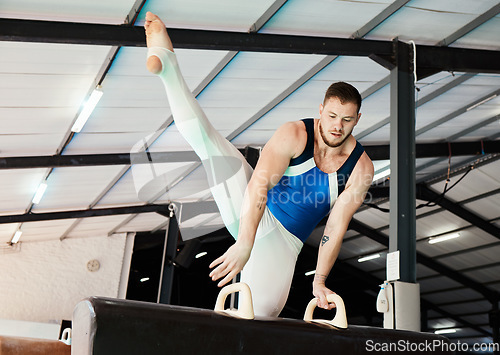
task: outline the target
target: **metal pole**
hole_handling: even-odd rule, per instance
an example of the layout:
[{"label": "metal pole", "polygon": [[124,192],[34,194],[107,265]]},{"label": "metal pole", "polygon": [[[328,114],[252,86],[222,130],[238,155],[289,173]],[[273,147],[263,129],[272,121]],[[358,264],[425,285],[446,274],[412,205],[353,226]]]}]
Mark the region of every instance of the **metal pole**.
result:
[{"label": "metal pole", "polygon": [[394,47],[395,56],[397,65],[391,71],[391,109],[390,132],[390,231],[389,252],[400,251],[400,281],[411,283],[416,283],[416,217],[415,204],[416,200],[415,183],[415,104],[414,89],[415,91],[412,56],[412,48],[407,44],[394,40]]},{"label": "metal pole", "polygon": [[177,219],[175,218],[174,205],[169,205],[170,214],[169,223],[165,238],[162,268],[160,278],[160,284],[157,302],[164,304],[170,304],[171,300],[172,289],[174,273],[174,266],[173,259],[175,258],[178,238],[179,230]]}]

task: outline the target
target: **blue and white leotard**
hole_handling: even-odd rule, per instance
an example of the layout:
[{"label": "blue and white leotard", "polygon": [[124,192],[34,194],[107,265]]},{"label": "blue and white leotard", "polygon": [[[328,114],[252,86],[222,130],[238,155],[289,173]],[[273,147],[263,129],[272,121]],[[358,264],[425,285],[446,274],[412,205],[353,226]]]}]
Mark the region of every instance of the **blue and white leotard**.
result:
[{"label": "blue and white leotard", "polygon": [[280,180],[268,193],[267,205],[271,212],[285,228],[303,242],[307,239],[317,225],[330,211],[339,194],[343,191],[348,179],[364,150],[359,141],[343,165],[335,172],[329,174],[322,171],[316,166],[314,159],[314,119],[303,119],[307,133],[307,141],[305,149],[299,157],[292,159],[289,166]]}]

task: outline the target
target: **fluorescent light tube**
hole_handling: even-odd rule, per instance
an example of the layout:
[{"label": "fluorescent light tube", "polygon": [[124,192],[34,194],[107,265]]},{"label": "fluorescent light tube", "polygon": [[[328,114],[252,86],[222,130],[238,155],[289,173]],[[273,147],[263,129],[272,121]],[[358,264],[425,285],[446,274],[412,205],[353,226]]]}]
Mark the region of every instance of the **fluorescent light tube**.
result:
[{"label": "fluorescent light tube", "polygon": [[145,278],[141,278],[140,281],[140,282],[144,282],[149,281],[150,278],[148,277],[143,277]]},{"label": "fluorescent light tube", "polygon": [[467,112],[489,101],[493,99],[499,95],[495,94],[491,96],[471,106],[466,109]]},{"label": "fluorescent light tube", "polygon": [[11,241],[12,244],[14,244],[18,242],[23,232],[21,230],[17,230],[14,235]]},{"label": "fluorescent light tube", "polygon": [[374,254],[359,258],[358,261],[359,262],[364,262],[366,261],[375,259],[380,258],[380,254],[378,253],[376,254]]},{"label": "fluorescent light tube", "polygon": [[33,198],[32,203],[34,204],[38,204],[41,200],[47,188],[47,183],[43,182],[42,182],[39,186]]},{"label": "fluorescent light tube", "polygon": [[444,236],[433,237],[429,238],[428,241],[429,244],[433,244],[460,237],[460,234],[458,233],[451,233],[453,234],[442,235]]},{"label": "fluorescent light tube", "polygon": [[436,334],[448,334],[455,333],[458,331],[455,329],[440,329],[433,332]]},{"label": "fluorescent light tube", "polygon": [[202,257],[208,254],[206,253],[208,252],[202,252],[198,254],[194,257],[197,259]]},{"label": "fluorescent light tube", "polygon": [[96,87],[85,104],[77,119],[73,125],[71,131],[76,133],[80,132],[83,127],[92,113],[103,94],[103,92]]},{"label": "fluorescent light tube", "polygon": [[305,273],[305,276],[310,276],[315,274],[316,270],[311,270],[313,271],[309,271]]},{"label": "fluorescent light tube", "polygon": [[374,175],[373,180],[374,182],[380,179],[390,176],[391,171],[390,168],[386,168],[388,169],[382,170],[378,172]]}]

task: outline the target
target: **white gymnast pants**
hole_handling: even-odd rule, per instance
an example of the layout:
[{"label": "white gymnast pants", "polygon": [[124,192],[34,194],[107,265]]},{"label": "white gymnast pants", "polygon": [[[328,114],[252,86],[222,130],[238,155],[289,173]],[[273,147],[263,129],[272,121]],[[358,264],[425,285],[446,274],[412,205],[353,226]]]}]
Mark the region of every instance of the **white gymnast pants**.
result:
[{"label": "white gymnast pants", "polygon": [[[164,48],[154,47],[148,49],[148,56],[157,56],[162,62],[162,71],[158,74],[165,86],[168,99],[177,129],[191,146],[203,163],[212,193],[226,227],[234,238],[237,240],[240,214],[245,190],[252,173],[252,169],[240,152],[224,137],[219,134],[210,123],[183,79],[174,53]],[[303,244],[300,240],[285,229],[266,207],[263,217],[259,225],[251,255],[241,274],[241,282],[247,283],[251,289],[255,316],[278,316],[286,303],[294,271],[296,260]],[[245,302],[240,297],[240,302]]]}]

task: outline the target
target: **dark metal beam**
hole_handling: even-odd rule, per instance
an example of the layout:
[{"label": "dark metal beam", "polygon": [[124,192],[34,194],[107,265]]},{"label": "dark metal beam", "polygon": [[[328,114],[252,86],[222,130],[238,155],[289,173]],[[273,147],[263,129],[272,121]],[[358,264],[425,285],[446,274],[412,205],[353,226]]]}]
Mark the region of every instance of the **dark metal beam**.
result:
[{"label": "dark metal beam", "polygon": [[484,231],[499,239],[500,239],[500,228],[491,223],[490,223],[479,216],[473,213],[456,203],[446,198],[440,194],[430,189],[425,184],[417,184],[417,197],[420,199],[434,202],[450,212],[474,225]]},{"label": "dark metal beam", "polygon": [[[249,51],[310,54],[339,55],[366,56],[376,53],[382,55],[392,55],[392,41],[383,41],[304,36],[281,35],[200,30],[178,29],[169,29],[169,34],[176,48],[241,51]],[[112,25],[31,20],[7,19],[0,19],[0,41],[9,41],[37,42],[56,43],[146,47],[144,28],[137,26]]]},{"label": "dark metal beam", "polygon": [[[499,293],[486,287],[480,283],[467,277],[436,261],[434,259],[417,252],[416,254],[417,262],[451,279],[480,293],[487,299],[491,301],[498,300],[500,296]],[[352,219],[348,228],[354,230],[379,243],[387,247],[389,246],[389,238],[385,235],[369,227],[354,219]]]},{"label": "dark metal beam", "polygon": [[165,238],[162,264],[158,297],[157,299],[157,303],[166,304],[170,304],[171,300],[173,282],[175,269],[173,261],[176,255],[176,251],[178,242],[179,226],[173,212],[169,217],[169,223]]},{"label": "dark metal beam", "polygon": [[13,223],[19,223],[41,221],[51,220],[68,219],[115,215],[141,213],[148,213],[155,212],[167,216],[169,212],[168,209],[168,205],[143,205],[139,206],[134,206],[110,208],[92,209],[57,212],[35,213],[30,213],[18,215],[14,215],[0,216],[0,224]]},{"label": "dark metal beam", "polygon": [[[459,142],[427,143],[416,144],[416,158],[448,157],[450,154],[455,157],[458,156],[469,156],[496,153],[500,153],[500,140],[494,141]],[[365,150],[372,160],[385,160],[389,159],[389,146],[385,145],[373,145],[369,146],[364,146]]]},{"label": "dark metal beam", "polygon": [[[390,59],[393,55],[392,41],[380,41],[361,39],[349,39],[322,37],[285,35],[178,29],[170,29],[169,33],[176,48],[269,52],[335,55],[368,56],[376,55]],[[0,41],[12,41],[122,46],[145,46],[145,37],[144,30],[139,26],[93,24],[11,19],[0,19]],[[417,71],[454,71],[500,73],[500,52],[487,50],[457,48],[417,45]]]},{"label": "dark metal beam", "polygon": [[[192,162],[199,161],[198,156],[192,151],[178,151],[174,152],[152,152],[130,153],[104,154],[74,155],[34,156],[0,158],[0,170],[11,169],[48,168],[80,166],[96,166],[142,164],[172,162]],[[496,153],[500,153],[500,140],[494,141],[486,141],[445,143],[425,143],[416,145],[416,158],[443,157],[448,157],[451,149],[452,156],[469,156]],[[390,158],[389,149],[389,145],[372,145],[363,147],[372,160],[386,160]],[[248,147],[239,151],[248,158],[249,150],[254,154],[255,149]]]},{"label": "dark metal beam", "polygon": [[396,40],[394,41],[396,65],[391,71],[390,96],[390,166],[391,172],[390,195],[390,233],[389,252],[400,252],[400,281],[410,283],[416,283],[416,236],[415,187],[415,97],[414,72],[412,63],[414,59],[409,45]]}]

